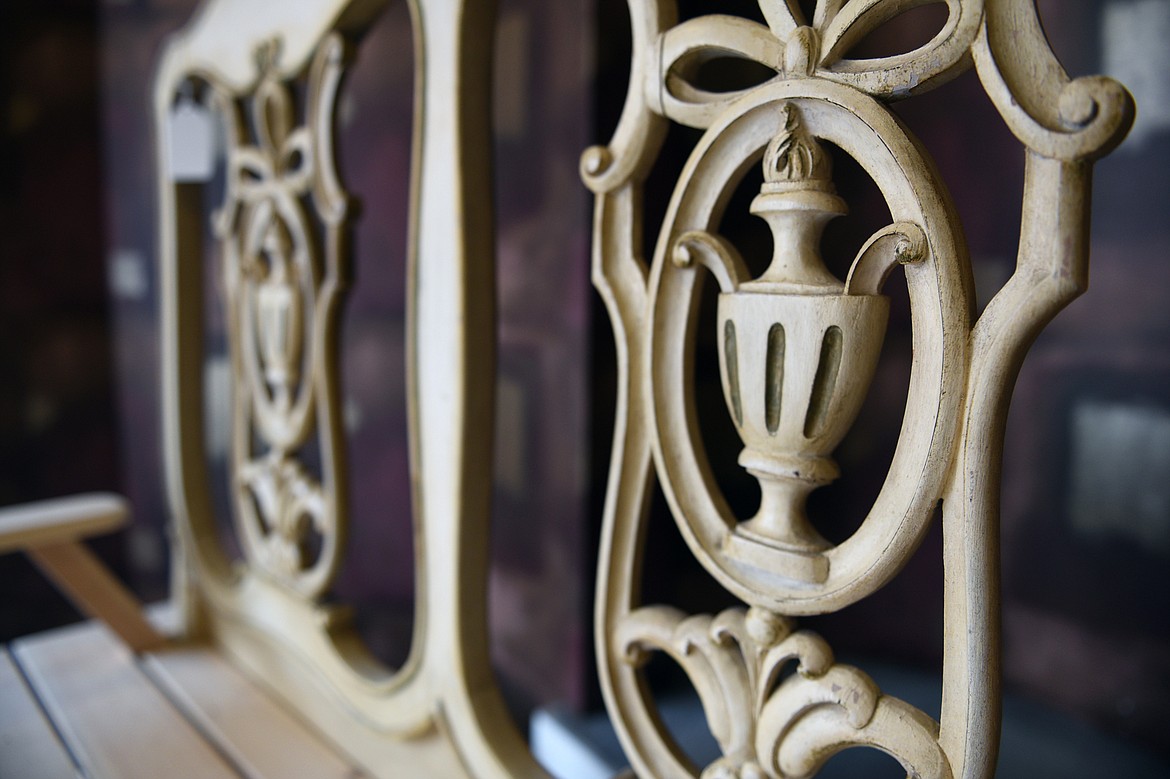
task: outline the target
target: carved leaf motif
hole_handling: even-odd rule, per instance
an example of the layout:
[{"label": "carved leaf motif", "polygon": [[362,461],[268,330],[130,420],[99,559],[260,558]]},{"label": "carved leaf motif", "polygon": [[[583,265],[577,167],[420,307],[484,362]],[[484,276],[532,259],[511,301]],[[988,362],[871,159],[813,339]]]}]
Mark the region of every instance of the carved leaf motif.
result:
[{"label": "carved leaf motif", "polygon": [[[654,649],[668,654],[684,669],[699,695],[710,729],[724,755],[701,771],[702,779],[740,779],[789,776],[778,763],[782,748],[787,748],[786,759],[793,762],[802,753],[800,746],[786,746],[786,739],[810,712],[829,710],[855,734],[843,743],[881,745],[867,729],[884,698],[872,680],[859,669],[835,663],[830,647],[815,633],[794,630],[792,622],[762,608],[728,609],[716,615],[688,615],[671,607],[655,606],[636,609],[622,621],[614,639],[627,663],[642,665]],[[916,716],[907,718],[889,747],[895,753],[898,738],[933,744],[938,726],[915,709]],[[783,669],[795,661],[797,672],[781,680]],[[819,766],[813,754],[806,758]],[[885,717],[882,728],[891,729]],[[913,710],[899,701],[895,705]],[[914,730],[912,737],[902,731]]]},{"label": "carved leaf motif", "polygon": [[308,474],[297,461],[285,458],[270,457],[246,463],[240,470],[240,479],[244,488],[254,496],[257,512],[257,519],[264,527],[264,557],[270,566],[285,576],[292,577],[314,562],[305,555],[304,542],[311,531],[323,535],[331,530],[325,499],[320,484]]},{"label": "carved leaf motif", "polygon": [[764,172],[765,182],[770,183],[806,180],[829,180],[830,161],[822,146],[813,139],[800,121],[798,112],[787,104],[781,106],[781,129],[766,148],[764,158]]}]

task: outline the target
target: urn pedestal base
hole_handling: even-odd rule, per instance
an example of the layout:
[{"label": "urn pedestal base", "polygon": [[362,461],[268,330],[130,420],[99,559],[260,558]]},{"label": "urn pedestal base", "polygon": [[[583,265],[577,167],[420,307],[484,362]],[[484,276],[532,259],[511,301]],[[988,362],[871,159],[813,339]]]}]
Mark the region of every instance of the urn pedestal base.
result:
[{"label": "urn pedestal base", "polygon": [[739,532],[746,537],[782,549],[805,554],[823,551],[831,546],[815,529],[808,520],[805,510],[806,499],[813,490],[830,482],[840,474],[834,461],[827,457],[795,457],[760,453],[748,448],[743,450],[737,462],[759,481],[761,492],[761,502],[755,517],[739,524]]}]

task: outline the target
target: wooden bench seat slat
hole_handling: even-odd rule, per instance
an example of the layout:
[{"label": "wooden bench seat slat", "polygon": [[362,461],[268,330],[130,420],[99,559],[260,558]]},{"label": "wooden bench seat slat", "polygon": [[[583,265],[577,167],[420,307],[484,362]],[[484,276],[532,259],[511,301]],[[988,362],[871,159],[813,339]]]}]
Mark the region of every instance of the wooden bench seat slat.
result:
[{"label": "wooden bench seat slat", "polygon": [[87,622],[13,642],[12,652],[68,747],[89,779],[236,779],[240,776],[139,668],[130,652],[101,623]]},{"label": "wooden bench seat slat", "polygon": [[250,681],[210,646],[186,646],[146,656],[142,666],[177,707],[228,755],[236,767],[249,779],[282,779],[295,776],[310,776],[319,779],[355,779],[368,776],[344,760],[317,734],[309,729]]},{"label": "wooden bench seat slat", "polygon": [[0,647],[0,779],[58,779],[78,776],[74,763],[44,714],[22,675],[5,648]]}]

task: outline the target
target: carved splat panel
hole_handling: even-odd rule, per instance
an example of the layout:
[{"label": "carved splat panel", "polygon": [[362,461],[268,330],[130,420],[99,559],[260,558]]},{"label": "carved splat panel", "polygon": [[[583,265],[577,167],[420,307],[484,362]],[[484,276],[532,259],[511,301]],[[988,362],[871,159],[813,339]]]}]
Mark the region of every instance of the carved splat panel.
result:
[{"label": "carved splat panel", "polygon": [[[221,249],[235,381],[232,471],[237,527],[250,563],[282,583],[309,596],[318,596],[334,576],[345,538],[343,464],[335,402],[337,378],[334,350],[340,298],[348,272],[349,256],[341,252],[346,240],[348,199],[335,174],[331,127],[335,97],[343,72],[344,42],[336,33],[320,42],[308,69],[303,122],[298,123],[292,88],[279,74],[280,39],[272,39],[257,51],[257,66],[262,74],[253,93],[238,98],[219,87],[215,99],[226,118],[228,148],[226,198],[214,221]],[[313,438],[320,462],[319,474],[298,454]]]},{"label": "carved splat panel", "polygon": [[[412,159],[399,173],[411,191],[406,279],[407,385],[416,584],[412,651],[400,669],[387,668],[371,657],[353,628],[351,611],[322,597],[339,561],[346,521],[341,415],[334,353],[338,313],[348,276],[349,201],[333,169],[334,101],[348,55],[386,6],[386,0],[207,0],[188,26],[167,41],[155,76],[154,103],[159,160],[164,422],[168,490],[173,513],[175,600],[186,633],[213,639],[230,658],[373,776],[540,776],[494,685],[487,654],[486,594],[494,402],[481,377],[495,374],[494,350],[482,334],[494,332],[494,265],[490,192],[490,75],[492,4],[456,0],[407,0],[416,45]],[[227,190],[215,224],[225,286],[235,381],[233,478],[244,561],[230,561],[219,542],[204,448],[203,352],[205,317],[200,185],[175,180],[168,155],[168,120],[176,99],[192,80],[206,84],[228,126]]]},{"label": "carved splat panel", "polygon": [[[1085,234],[1090,162],[1121,140],[1133,116],[1125,89],[1102,77],[1069,80],[1046,47],[1030,0],[946,0],[947,17],[931,40],[914,50],[878,59],[851,59],[851,48],[876,27],[924,3],[917,0],[818,0],[807,20],[793,0],[758,0],[764,23],[714,13],[678,23],[672,0],[629,0],[633,39],[630,88],[621,120],[609,145],[585,151],[581,174],[596,195],[594,277],[614,324],[619,364],[619,400],[599,572],[597,632],[602,689],[628,755],[642,777],[694,775],[660,724],[638,668],[649,651],[665,651],[683,667],[695,686],[724,757],[701,770],[702,777],[807,777],[840,749],[866,745],[888,751],[915,777],[988,776],[994,767],[999,725],[997,500],[1003,425],[1012,383],[1028,345],[1048,319],[1083,289],[1088,259]],[[975,321],[970,260],[946,187],[922,145],[884,104],[945,84],[972,65],[1008,126],[1028,151],[1017,271]],[[917,547],[939,502],[943,502],[946,631],[941,722],[880,691],[862,671],[836,664],[823,640],[794,628],[793,617],[833,612],[864,598],[898,574]],[[881,287],[897,271],[908,288],[914,357],[900,437],[883,486],[853,535],[836,545],[822,538],[803,507],[808,493],[839,475],[832,454],[864,402],[880,351],[889,307]],[[762,501],[754,517],[733,515],[709,464],[694,408],[694,337],[699,289],[706,279],[719,285],[715,340],[726,409],[744,446],[737,462],[759,481]],[[648,489],[658,479],[678,529],[708,573],[749,607],[709,617],[637,602]],[[892,220],[859,245],[846,277],[834,278],[818,255],[821,231],[850,206],[835,193],[825,142],[852,158],[876,184]],[[648,266],[640,257],[641,188],[671,120],[704,130],[678,178]],[[752,279],[736,245],[718,232],[724,209],[747,170],[762,163],[765,181],[749,209],[771,228],[774,254],[764,273]],[[708,59],[728,56],[754,60],[776,73],[756,85],[720,94],[696,86],[697,70]]]}]

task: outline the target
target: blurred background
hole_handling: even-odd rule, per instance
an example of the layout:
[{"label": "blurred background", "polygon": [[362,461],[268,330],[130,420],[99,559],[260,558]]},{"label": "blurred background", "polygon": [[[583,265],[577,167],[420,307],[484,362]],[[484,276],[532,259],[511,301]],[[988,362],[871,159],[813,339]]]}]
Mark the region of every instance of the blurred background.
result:
[{"label": "blurred background", "polygon": [[[1021,722],[1054,721],[1096,757],[1070,753],[1080,766],[1136,754],[1133,776],[1170,761],[1170,756],[1170,456],[1170,46],[1170,3],[1163,0],[1042,0],[1039,5],[1052,45],[1072,75],[1106,72],[1131,87],[1139,105],[1130,140],[1098,165],[1095,178],[1091,287],[1041,335],[1021,373],[1008,426],[1003,483],[1004,673],[1016,717],[1005,732],[1005,747],[1039,743]],[[146,601],[165,597],[168,565],[160,449],[155,188],[147,90],[159,46],[195,9],[193,0],[7,0],[0,7],[0,411],[0,506],[98,488],[128,494],[136,515],[131,529],[94,545]],[[613,419],[614,355],[608,320],[589,284],[590,197],[576,176],[579,151],[610,136],[621,108],[628,73],[629,35],[625,0],[500,0],[496,36],[495,180],[499,299],[496,476],[490,599],[493,660],[515,711],[556,710],[563,719],[588,721],[600,711],[591,647],[592,582]],[[343,391],[350,460],[354,536],[332,597],[356,606],[361,631],[384,662],[399,663],[408,650],[413,581],[403,374],[404,285],[413,70],[410,18],[403,3],[393,3],[361,45],[339,103],[340,173],[363,207],[355,232],[355,278],[344,316]],[[974,264],[980,309],[1012,272],[1018,229],[1024,155],[970,74],[894,109],[934,156],[960,211]],[[937,524],[906,571],[871,600],[812,623],[848,661],[934,676],[941,665],[941,536]],[[894,281],[891,327],[871,397],[838,455],[843,479],[815,494],[809,513],[827,538],[840,540],[856,529],[881,485],[899,430],[911,356],[905,288]],[[731,603],[689,556],[659,495],[652,506],[645,599],[705,612]],[[723,406],[714,363],[714,327],[700,323],[697,381],[704,437],[719,483],[740,517],[753,513],[759,490],[734,462],[740,446]],[[207,262],[206,384],[209,410],[208,457],[219,480],[225,546],[235,548],[225,470],[230,384],[215,254]],[[0,642],[78,618],[22,557],[0,556]],[[839,272],[888,213],[859,167],[838,153],[834,178],[852,213],[830,225],[823,245],[827,263]],[[646,189],[648,248],[696,132],[673,127]],[[893,20],[860,45],[870,56],[907,50],[931,37],[946,13],[934,4]],[[769,255],[767,227],[746,211],[760,174],[752,171],[720,226],[751,262]],[[715,11],[760,16],[752,0],[682,1],[682,17]],[[721,63],[702,75],[713,85],[752,84],[762,76],[748,64]],[[685,688],[669,670],[652,668],[652,682],[670,696]],[[208,217],[221,198],[222,174],[215,165],[205,187]],[[713,323],[710,293],[702,317]]]}]

